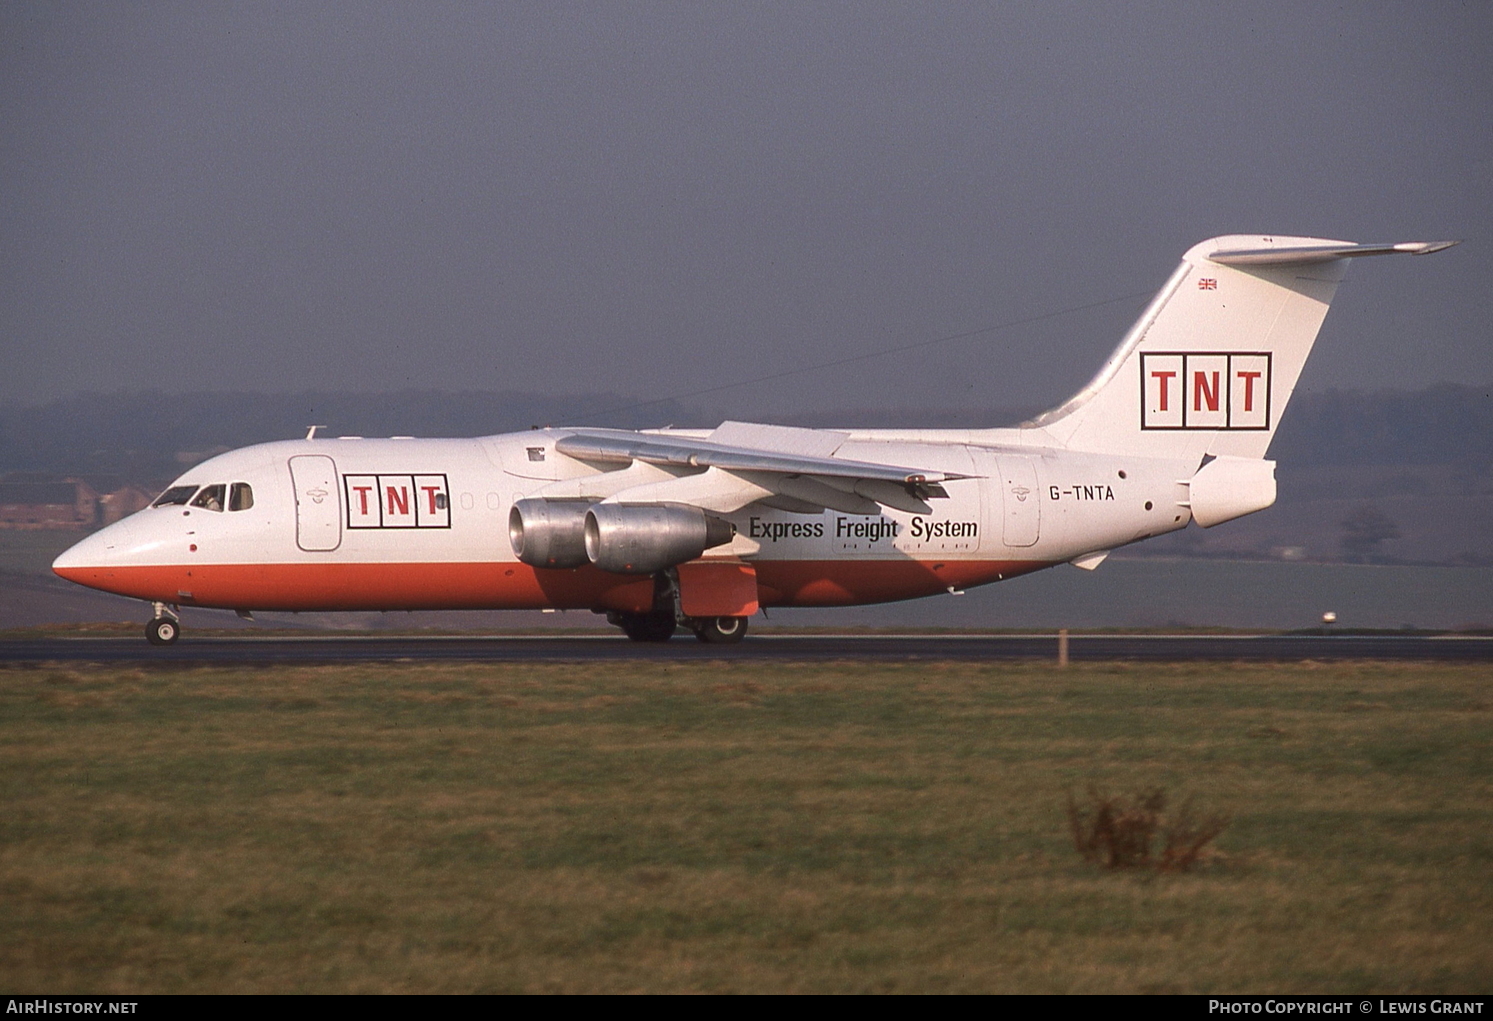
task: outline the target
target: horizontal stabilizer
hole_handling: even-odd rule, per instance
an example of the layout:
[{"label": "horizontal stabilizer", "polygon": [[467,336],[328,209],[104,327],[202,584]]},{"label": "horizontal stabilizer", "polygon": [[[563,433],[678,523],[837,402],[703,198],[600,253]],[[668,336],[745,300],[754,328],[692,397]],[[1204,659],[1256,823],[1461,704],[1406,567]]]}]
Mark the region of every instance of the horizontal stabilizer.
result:
[{"label": "horizontal stabilizer", "polygon": [[1455,240],[1429,242],[1408,242],[1393,244],[1333,244],[1296,247],[1282,247],[1239,249],[1213,252],[1206,257],[1211,261],[1227,265],[1285,265],[1324,262],[1344,258],[1377,255],[1403,254],[1422,255],[1440,251],[1460,243]]}]

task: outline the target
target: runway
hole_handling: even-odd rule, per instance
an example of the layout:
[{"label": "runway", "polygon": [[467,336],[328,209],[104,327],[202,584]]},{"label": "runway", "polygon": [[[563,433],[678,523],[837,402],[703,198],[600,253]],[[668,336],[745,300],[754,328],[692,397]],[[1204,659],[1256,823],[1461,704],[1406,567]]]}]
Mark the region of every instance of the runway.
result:
[{"label": "runway", "polygon": [[[150,646],[142,637],[92,637],[0,640],[0,664],[76,663],[208,665],[322,665],[387,662],[410,662],[781,661],[978,661],[1055,660],[1058,640],[1054,634],[986,635],[770,635],[750,636],[737,646],[705,645],[684,634],[665,644],[637,644],[618,636],[473,636],[451,637],[302,636],[185,637],[171,647]],[[1070,637],[1070,658],[1075,661],[1188,661],[1417,660],[1493,662],[1493,637],[1457,635],[1136,635],[1075,634]]]}]

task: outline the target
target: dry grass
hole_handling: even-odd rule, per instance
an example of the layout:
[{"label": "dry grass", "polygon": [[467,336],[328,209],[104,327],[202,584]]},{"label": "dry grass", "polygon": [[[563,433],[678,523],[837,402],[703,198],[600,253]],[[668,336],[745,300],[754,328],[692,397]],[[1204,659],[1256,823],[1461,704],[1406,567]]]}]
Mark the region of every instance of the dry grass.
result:
[{"label": "dry grass", "polygon": [[[1256,666],[805,665],[714,663],[153,670],[0,669],[0,986],[65,991],[1333,991],[1485,991],[1493,981],[1493,707],[1487,667],[1346,665]],[[1063,792],[1091,785],[1098,790],[1184,790],[1234,821],[1192,871],[1097,870],[1071,853]],[[1164,823],[1150,853],[1166,857]]]}]

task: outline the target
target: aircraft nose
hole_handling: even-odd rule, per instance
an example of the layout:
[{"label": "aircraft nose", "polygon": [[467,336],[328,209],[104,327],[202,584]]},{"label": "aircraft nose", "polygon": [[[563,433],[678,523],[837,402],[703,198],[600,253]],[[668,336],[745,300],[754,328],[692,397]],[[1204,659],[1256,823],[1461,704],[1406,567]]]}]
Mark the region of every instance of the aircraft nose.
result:
[{"label": "aircraft nose", "polygon": [[81,581],[84,573],[118,562],[121,554],[135,546],[136,530],[134,524],[127,519],[111,525],[84,538],[70,547],[55,559],[52,565],[54,573],[69,580]]},{"label": "aircraft nose", "polygon": [[53,561],[52,570],[61,577],[68,578],[72,572],[102,565],[107,547],[101,532],[86,537],[66,550]]}]

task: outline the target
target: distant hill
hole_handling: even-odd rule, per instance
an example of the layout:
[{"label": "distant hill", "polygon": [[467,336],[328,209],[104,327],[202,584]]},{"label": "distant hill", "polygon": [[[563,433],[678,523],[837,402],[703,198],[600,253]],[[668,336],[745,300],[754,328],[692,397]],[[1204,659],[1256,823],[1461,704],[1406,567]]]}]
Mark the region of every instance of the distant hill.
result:
[{"label": "distant hill", "polygon": [[1281,463],[1299,466],[1328,465],[1467,465],[1486,469],[1493,464],[1493,387],[1445,384],[1421,390],[1364,392],[1332,390],[1297,395],[1290,404],[1269,455]]},{"label": "distant hill", "polygon": [[[544,425],[581,424],[636,428],[662,424],[713,425],[721,413],[669,401],[645,406],[608,392],[564,397],[515,392],[406,390],[388,394],[308,393],[86,394],[37,406],[0,406],[0,472],[105,473],[141,481],[173,478],[186,465],[223,449],[304,435],[309,424],[322,424],[329,436],[477,436]],[[1327,391],[1295,397],[1270,454],[1291,472],[1320,466],[1455,466],[1479,474],[1493,471],[1493,387],[1440,386],[1418,391]],[[865,408],[820,410],[779,417],[779,421],[814,427],[974,427],[1015,424],[1034,409],[963,409]]]},{"label": "distant hill", "polygon": [[308,392],[299,394],[207,393],[172,394],[152,393],[86,394],[31,407],[0,406],[0,473],[19,470],[87,474],[107,471],[145,480],[175,477],[186,465],[221,451],[255,443],[302,437],[311,423],[323,425],[322,435],[366,435],[473,436],[520,430],[536,425],[587,423],[636,428],[685,420],[685,410],[670,402],[638,406],[628,398],[605,393],[558,397],[519,392],[444,392],[411,390],[385,394]]},{"label": "distant hill", "polygon": [[[1216,529],[1192,528],[1123,550],[1119,555],[1298,559],[1477,565],[1493,564],[1493,387],[1447,385],[1416,391],[1300,393],[1291,404],[1270,453],[1278,462],[1279,499],[1275,507]],[[156,492],[187,467],[217,452],[258,442],[300,437],[311,423],[325,424],[325,434],[467,436],[526,429],[532,425],[587,424],[627,427],[714,425],[721,412],[677,403],[641,405],[609,392],[566,397],[519,392],[402,392],[388,394],[312,393],[277,395],[234,393],[84,395],[33,407],[0,406],[0,473],[35,472],[84,477],[109,490],[128,483]],[[965,428],[1013,424],[1031,415],[1033,409],[894,408],[810,410],[777,420],[802,426],[917,427]]]},{"label": "distant hill", "polygon": [[[467,436],[525,429],[533,425],[586,424],[634,428],[669,424],[703,426],[716,424],[721,413],[676,402],[636,405],[631,398],[605,393],[558,397],[525,392],[448,392],[411,390],[385,394],[314,392],[295,394],[213,393],[168,394],[156,393],[87,394],[35,406],[0,405],[0,472],[17,471],[175,475],[191,457],[258,442],[299,437],[311,423],[326,425],[325,434]],[[1270,455],[1291,468],[1336,465],[1455,465],[1481,472],[1493,468],[1493,386],[1443,385],[1419,391],[1329,391],[1297,395],[1284,418]],[[1034,409],[902,408],[814,410],[778,419],[805,426],[916,427],[969,427],[1009,425],[1029,416]]]}]

